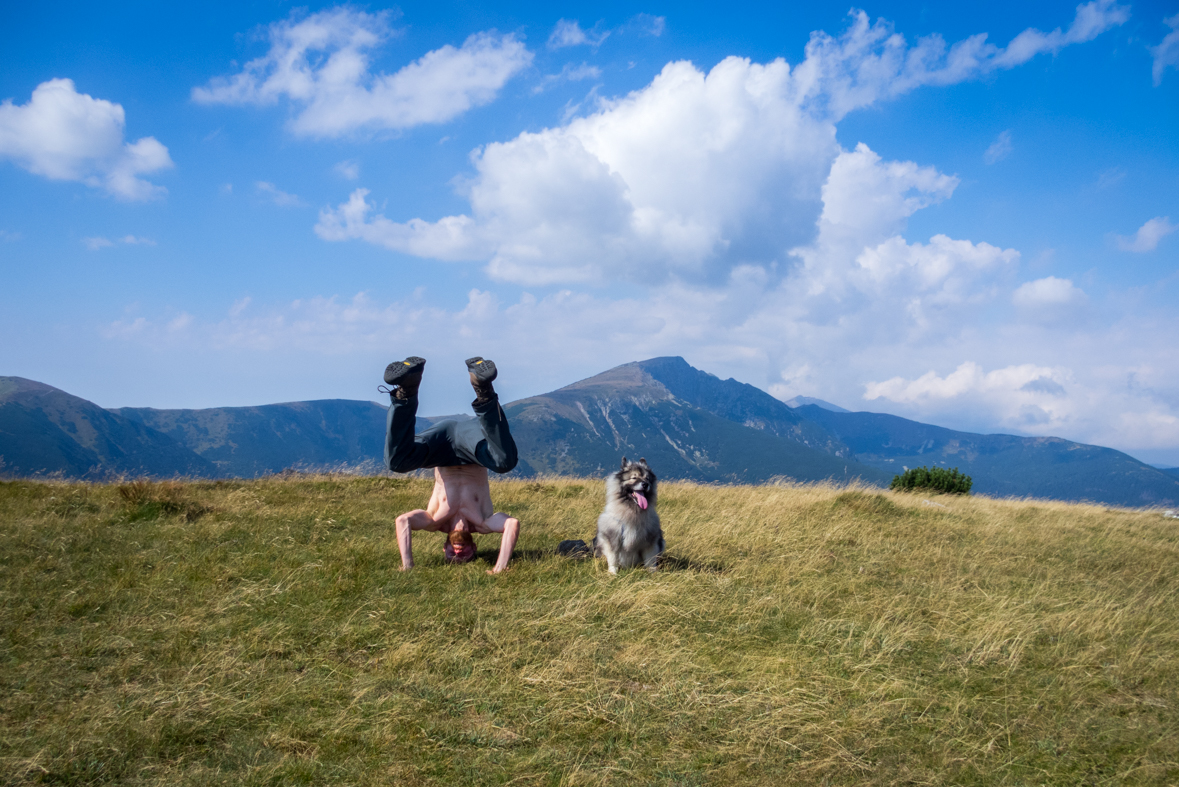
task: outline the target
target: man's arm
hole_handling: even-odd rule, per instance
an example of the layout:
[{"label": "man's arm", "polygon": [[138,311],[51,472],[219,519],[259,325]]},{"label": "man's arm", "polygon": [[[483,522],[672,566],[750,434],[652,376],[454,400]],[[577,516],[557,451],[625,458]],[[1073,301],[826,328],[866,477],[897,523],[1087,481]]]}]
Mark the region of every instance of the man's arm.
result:
[{"label": "man's arm", "polygon": [[399,515],[396,519],[396,529],[397,541],[402,561],[402,571],[413,568],[412,545],[411,531],[416,530],[437,530],[437,524],[426,510],[415,510]]},{"label": "man's arm", "polygon": [[501,533],[502,535],[496,566],[487,572],[490,574],[497,574],[506,570],[518,537],[519,527],[519,520],[504,513],[495,513],[474,530],[480,533]]}]

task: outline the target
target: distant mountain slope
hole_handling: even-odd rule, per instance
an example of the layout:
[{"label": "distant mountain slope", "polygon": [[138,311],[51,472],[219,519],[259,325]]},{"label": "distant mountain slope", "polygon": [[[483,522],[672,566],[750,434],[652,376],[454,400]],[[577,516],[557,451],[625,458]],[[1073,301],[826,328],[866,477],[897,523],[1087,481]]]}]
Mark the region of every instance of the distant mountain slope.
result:
[{"label": "distant mountain slope", "polygon": [[1021,437],[1006,435],[982,435],[951,430],[885,414],[867,413],[837,413],[811,404],[796,409],[802,416],[822,426],[850,446],[860,461],[898,475],[905,467],[928,466],[956,467],[974,478],[973,491],[979,494],[1071,500],[1084,500],[1124,506],[1173,505],[1179,502],[1179,480],[1113,449],[1076,443],[1053,437]]},{"label": "distant mountain slope", "polygon": [[[505,404],[522,457],[516,476],[544,473],[599,476],[615,469],[622,455],[647,458],[662,478],[713,482],[759,483],[778,477],[812,480],[859,478],[883,485],[907,466],[934,465],[958,468],[972,476],[976,493],[1090,501],[1129,506],[1179,506],[1179,469],[1154,469],[1118,451],[1059,439],[969,434],[883,414],[841,412],[823,403],[790,407],[754,387],[701,372],[679,358],[668,357],[627,364],[550,393]],[[0,475],[26,476],[59,472],[69,477],[102,479],[114,475],[252,477],[294,467],[367,466],[381,470],[386,408],[370,401],[326,400],[247,407],[171,410],[128,408],[110,411],[47,385],[18,377],[0,377]],[[420,430],[443,417],[417,419]]]},{"label": "distant mountain slope", "polygon": [[792,407],[756,387],[733,379],[721,380],[715,376],[692,367],[681,357],[659,357],[633,364],[659,382],[676,398],[725,419],[754,429],[761,430],[842,458],[851,458],[851,450],[828,432],[795,413]]},{"label": "distant mountain slope", "polygon": [[[147,425],[172,437],[212,463],[221,476],[253,477],[300,466],[316,467],[375,463],[374,471],[382,465],[387,408],[370,401],[346,400],[317,400],[247,407],[164,410],[149,408],[123,408],[113,412]],[[429,420],[419,417],[417,424],[418,431],[429,426]]]},{"label": "distant mountain slope", "polygon": [[217,474],[214,466],[171,438],[141,423],[108,411],[90,402],[45,384],[17,377],[0,377],[0,473],[19,476],[59,473],[71,478],[103,478],[118,474],[169,477],[174,475],[207,477]]},{"label": "distant mountain slope", "polygon": [[801,396],[795,396],[785,402],[792,408],[796,408],[805,405],[815,405],[834,412],[845,413],[852,412],[839,406],[823,400],[811,397]]},{"label": "distant mountain slope", "polygon": [[[689,374],[704,375],[679,359],[655,359],[650,362],[626,364],[545,395],[519,400],[505,406],[522,457],[538,472],[579,475],[601,475],[616,468],[622,456],[646,457],[660,477],[692,480],[757,483],[784,475],[799,480],[847,479],[858,477],[877,483],[887,480],[886,473],[779,436],[770,427],[793,433],[824,436],[822,431],[804,426],[794,433],[792,421],[778,416],[770,405],[764,413],[749,408],[740,396],[723,396],[735,388],[713,378],[694,387]],[[764,417],[762,428],[753,428],[705,410],[676,395],[650,372],[648,364],[686,395],[716,405],[722,412]],[[680,362],[688,371],[674,369]]]},{"label": "distant mountain slope", "polygon": [[1179,467],[1175,467],[1171,468],[1158,468],[1161,472],[1168,475],[1179,479]]}]

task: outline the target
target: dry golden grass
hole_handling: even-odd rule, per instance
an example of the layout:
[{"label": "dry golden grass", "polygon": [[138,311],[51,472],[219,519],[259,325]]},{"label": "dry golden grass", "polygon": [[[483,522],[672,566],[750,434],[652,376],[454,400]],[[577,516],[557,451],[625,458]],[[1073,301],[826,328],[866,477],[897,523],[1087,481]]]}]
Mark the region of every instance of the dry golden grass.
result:
[{"label": "dry golden grass", "polygon": [[439,536],[417,538],[414,571],[401,574],[391,520],[428,497],[429,480],[319,476],[234,482],[101,485],[17,482],[0,483],[0,779],[7,784],[683,784],[1173,784],[1179,781],[1179,544],[1174,521],[1149,513],[1045,502],[916,496],[823,486],[729,487],[664,484],[659,502],[670,552],[659,575],[631,570],[613,578],[595,561],[568,561],[553,554],[558,540],[590,537],[603,494],[600,480],[493,483],[497,506],[520,517],[523,531],[511,572],[489,578],[498,538],[483,538],[475,564],[444,566]]}]

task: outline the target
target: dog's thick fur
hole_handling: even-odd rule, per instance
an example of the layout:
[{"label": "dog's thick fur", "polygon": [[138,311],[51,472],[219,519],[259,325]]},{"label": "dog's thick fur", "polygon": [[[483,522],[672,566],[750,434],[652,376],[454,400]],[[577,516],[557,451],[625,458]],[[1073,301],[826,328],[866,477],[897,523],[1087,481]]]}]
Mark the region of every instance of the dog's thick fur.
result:
[{"label": "dog's thick fur", "polygon": [[620,470],[609,475],[606,480],[606,504],[597,522],[597,534],[593,541],[594,555],[606,557],[610,573],[615,574],[619,568],[628,568],[641,564],[651,571],[657,571],[659,556],[666,548],[657,511],[657,479],[644,458],[635,463],[623,456]]}]

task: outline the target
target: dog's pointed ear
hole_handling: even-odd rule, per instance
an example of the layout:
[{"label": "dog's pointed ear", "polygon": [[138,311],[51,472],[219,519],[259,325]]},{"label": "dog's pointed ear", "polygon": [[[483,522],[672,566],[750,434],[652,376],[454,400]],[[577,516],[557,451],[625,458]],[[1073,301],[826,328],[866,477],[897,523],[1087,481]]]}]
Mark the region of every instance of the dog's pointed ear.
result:
[{"label": "dog's pointed ear", "polygon": [[648,467],[647,461],[646,461],[645,457],[641,457],[639,461],[640,464],[645,467]]},{"label": "dog's pointed ear", "polygon": [[622,456],[621,466],[624,470],[628,464],[628,460],[626,456]]}]

